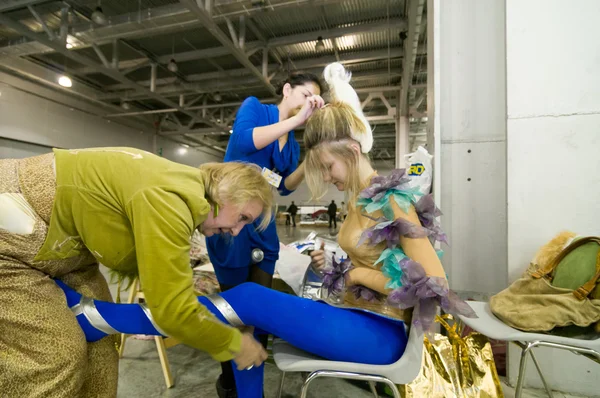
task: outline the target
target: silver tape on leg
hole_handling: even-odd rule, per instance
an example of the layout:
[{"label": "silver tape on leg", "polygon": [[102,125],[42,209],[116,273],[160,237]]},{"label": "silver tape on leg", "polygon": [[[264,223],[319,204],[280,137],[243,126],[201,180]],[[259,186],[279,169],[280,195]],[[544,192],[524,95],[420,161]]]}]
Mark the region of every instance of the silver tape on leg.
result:
[{"label": "silver tape on leg", "polygon": [[148,319],[156,330],[163,336],[167,337],[168,335],[158,327],[153,318],[151,312],[149,308],[145,302],[141,302],[143,303],[139,303],[140,306],[144,312]]},{"label": "silver tape on leg", "polygon": [[111,326],[106,321],[99,312],[96,307],[93,299],[83,296],[82,296],[79,304],[79,308],[77,308],[77,305],[71,308],[74,312],[80,309],[83,314],[92,326],[97,329],[108,335],[120,333]]},{"label": "silver tape on leg", "polygon": [[237,327],[244,326],[244,324],[241,319],[235,311],[227,301],[217,294],[205,296],[219,311],[225,318],[231,326]]}]

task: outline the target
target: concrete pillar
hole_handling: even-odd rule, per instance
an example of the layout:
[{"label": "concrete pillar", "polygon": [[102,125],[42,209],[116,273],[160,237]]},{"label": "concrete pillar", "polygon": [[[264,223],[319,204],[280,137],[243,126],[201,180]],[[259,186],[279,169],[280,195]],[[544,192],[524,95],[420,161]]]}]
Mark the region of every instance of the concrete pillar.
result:
[{"label": "concrete pillar", "polygon": [[434,10],[434,17],[439,19],[431,28],[434,32],[433,43],[439,52],[432,63],[440,72],[428,77],[437,88],[432,99],[437,102],[432,123],[437,123],[438,146],[434,148],[436,155],[436,169],[442,172],[437,181],[441,194],[442,225],[450,237],[451,247],[445,247],[443,263],[453,289],[477,293],[484,298],[505,288],[507,283],[506,248],[506,102],[504,0],[454,0],[438,2],[438,10]]}]

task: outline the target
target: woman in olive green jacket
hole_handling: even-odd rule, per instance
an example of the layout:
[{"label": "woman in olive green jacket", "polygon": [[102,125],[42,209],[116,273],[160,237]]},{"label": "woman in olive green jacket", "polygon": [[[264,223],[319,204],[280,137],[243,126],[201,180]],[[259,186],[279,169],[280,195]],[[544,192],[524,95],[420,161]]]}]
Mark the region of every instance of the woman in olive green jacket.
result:
[{"label": "woman in olive green jacket", "polygon": [[234,360],[241,367],[259,365],[267,358],[263,348],[252,337],[220,322],[199,303],[194,293],[189,257],[190,237],[197,228],[207,236],[219,233],[235,235],[246,225],[261,217],[264,228],[271,218],[272,195],[268,184],[256,167],[239,163],[207,164],[194,168],[175,163],[141,150],[130,148],[95,148],[75,150],[55,150],[50,154],[20,160],[10,159],[0,160],[0,365],[0,391],[8,396],[35,397],[115,397],[118,376],[117,353],[111,335],[95,343],[87,343],[74,315],[66,305],[64,294],[51,278],[59,279],[83,294],[97,299],[111,300],[108,286],[98,267],[100,262],[122,278],[139,276],[148,307],[158,327],[167,334],[193,347],[207,352],[218,361]]}]

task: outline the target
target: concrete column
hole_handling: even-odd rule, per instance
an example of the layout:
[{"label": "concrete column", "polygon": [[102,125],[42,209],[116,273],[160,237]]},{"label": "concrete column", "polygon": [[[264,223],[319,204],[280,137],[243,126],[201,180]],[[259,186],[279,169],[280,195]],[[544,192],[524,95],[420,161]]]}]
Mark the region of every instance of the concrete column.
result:
[{"label": "concrete column", "polygon": [[450,238],[451,246],[445,248],[443,263],[453,289],[477,293],[474,297],[485,297],[504,289],[507,283],[506,248],[506,169],[505,57],[504,0],[453,0],[438,2],[439,14],[434,9],[434,16],[433,41],[440,55],[430,63],[440,69],[438,74],[434,74],[432,84],[439,86],[431,100],[438,101],[432,120],[439,128],[432,132],[439,137],[439,147],[435,147],[437,169],[442,171],[436,183],[440,183],[442,224]]}]

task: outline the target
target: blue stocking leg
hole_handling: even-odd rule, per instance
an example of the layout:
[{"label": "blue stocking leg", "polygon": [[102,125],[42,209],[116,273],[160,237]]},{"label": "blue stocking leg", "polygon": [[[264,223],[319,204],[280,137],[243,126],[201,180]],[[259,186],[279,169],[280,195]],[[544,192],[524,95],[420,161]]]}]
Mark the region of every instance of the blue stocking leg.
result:
[{"label": "blue stocking leg", "polygon": [[[245,324],[254,326],[257,333],[262,330],[282,338],[296,347],[331,360],[375,364],[389,364],[398,360],[403,353],[406,345],[407,338],[403,322],[391,320],[371,313],[337,308],[326,304],[278,292],[253,283],[245,283],[221,294]],[[136,304],[117,304],[93,300],[86,303],[83,309],[78,309],[78,304],[83,303],[79,294],[62,283],[56,281],[65,293],[69,307],[73,309],[88,341],[96,341],[110,333],[119,333],[161,335],[144,312],[143,306]],[[249,370],[234,371],[239,398],[261,398],[262,388],[264,366]],[[206,297],[198,297],[199,301],[224,322],[228,322]],[[99,330],[96,314],[105,320],[104,331]],[[106,324],[115,331],[107,330]]]},{"label": "blue stocking leg", "polygon": [[[375,364],[389,364],[398,360],[404,352],[407,338],[403,322],[392,320],[370,313],[338,308],[325,304],[279,292],[251,283],[245,283],[220,294],[236,312],[245,325],[250,325],[284,339],[296,347],[331,360]],[[247,371],[234,371],[239,398],[260,398],[262,390],[263,367]],[[200,297],[199,301],[222,320],[226,321],[208,299]]]}]

